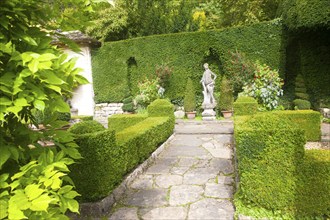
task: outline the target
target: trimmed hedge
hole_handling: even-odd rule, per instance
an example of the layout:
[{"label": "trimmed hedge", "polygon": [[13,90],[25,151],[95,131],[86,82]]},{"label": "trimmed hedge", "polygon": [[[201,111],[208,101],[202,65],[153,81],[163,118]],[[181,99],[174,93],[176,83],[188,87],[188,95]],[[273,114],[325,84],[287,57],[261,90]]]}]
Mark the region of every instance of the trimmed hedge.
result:
[{"label": "trimmed hedge", "polygon": [[296,169],[303,157],[305,140],[303,130],[294,128],[290,125],[290,121],[284,119],[274,114],[257,114],[243,123],[236,123],[240,120],[240,116],[235,118],[235,135],[238,163],[238,168],[240,180],[239,188],[235,196],[235,202],[238,212],[244,214],[244,210],[256,208],[261,208],[278,213],[295,210],[295,201],[297,178]]},{"label": "trimmed hedge", "polygon": [[174,117],[174,107],[171,103],[171,102],[165,99],[158,99],[154,101],[147,107],[148,115],[151,117],[158,117],[165,116]]},{"label": "trimmed hedge", "polygon": [[298,167],[299,181],[297,185],[296,202],[297,215],[297,219],[317,219],[317,217],[320,219],[330,219],[330,201],[329,197],[330,193],[330,150],[308,150],[305,152],[305,156],[302,162]]},{"label": "trimmed hedge", "polygon": [[71,166],[70,170],[71,170],[70,176],[75,184],[78,192],[81,194],[81,201],[95,201],[106,196],[120,183],[122,176],[122,167],[124,167],[124,159],[121,148],[116,145],[115,132],[111,130],[100,131],[100,132],[84,134],[75,136],[75,140],[79,147],[79,151],[83,158]]},{"label": "trimmed hedge", "polygon": [[291,29],[311,28],[315,29],[316,28],[324,27],[329,28],[330,26],[330,15],[329,11],[330,5],[329,1],[325,0],[285,0],[281,2],[282,16],[285,24]]},{"label": "trimmed hedge", "polygon": [[174,117],[150,117],[145,120],[119,132],[116,135],[117,143],[127,156],[126,159],[126,168],[127,172],[133,169],[137,165],[149,157],[150,153],[152,153],[160,143],[164,142],[173,132],[174,126]]},{"label": "trimmed hedge", "polygon": [[234,112],[235,116],[250,115],[256,114],[258,110],[258,103],[253,97],[241,96],[243,97],[238,97],[236,101],[235,101],[233,105],[234,107]]},{"label": "trimmed hedge", "polygon": [[68,129],[68,131],[74,134],[81,134],[92,133],[105,130],[104,126],[98,122],[93,120],[86,120],[88,121],[83,121],[75,124]]},{"label": "trimmed hedge", "polygon": [[311,107],[311,103],[309,101],[301,99],[295,99],[293,102],[295,110],[297,107],[297,110],[309,110]]},{"label": "trimmed hedge", "polygon": [[276,111],[269,114],[274,114],[279,116],[281,118],[285,118],[289,120],[295,127],[300,128],[305,131],[305,136],[307,141],[319,141],[321,136],[321,114],[318,112],[310,110],[299,110],[293,111],[288,110],[284,111]]},{"label": "trimmed hedge", "polygon": [[[221,30],[216,30],[201,32],[161,35],[138,38],[122,41],[106,43],[97,51],[93,52],[92,60],[93,76],[93,81],[96,103],[105,102],[121,102],[125,97],[125,91],[131,88],[132,94],[136,94],[138,90],[138,82],[142,81],[145,77],[152,78],[156,76],[155,72],[156,66],[164,63],[173,69],[168,86],[164,95],[172,100],[184,97],[185,84],[189,76],[192,79],[195,87],[203,91],[199,82],[203,73],[202,65],[206,62],[210,64],[210,69],[218,75],[223,74],[223,65],[231,63],[226,61],[232,57],[227,50],[238,50],[246,55],[249,60],[254,61],[259,60],[263,63],[267,63],[271,68],[278,69],[283,72],[284,50],[281,43],[282,33],[282,22],[274,21],[255,24],[250,26],[229,28]],[[215,88],[220,87],[216,85]]]},{"label": "trimmed hedge", "polygon": [[119,132],[144,120],[149,116],[145,114],[131,114],[133,115],[127,114],[115,114],[117,115],[112,115],[112,116],[108,118],[108,129],[111,129],[117,131],[115,132]]},{"label": "trimmed hedge", "polygon": [[71,119],[79,119],[83,121],[89,121],[93,120],[93,116],[85,115],[74,115],[76,116],[71,116]]}]

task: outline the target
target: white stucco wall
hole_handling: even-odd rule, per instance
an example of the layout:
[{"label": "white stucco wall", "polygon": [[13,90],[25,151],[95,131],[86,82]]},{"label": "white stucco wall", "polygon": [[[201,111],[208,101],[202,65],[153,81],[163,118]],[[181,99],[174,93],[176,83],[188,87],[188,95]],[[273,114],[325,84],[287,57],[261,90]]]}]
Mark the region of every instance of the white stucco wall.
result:
[{"label": "white stucco wall", "polygon": [[74,57],[78,57],[78,59],[76,63],[76,67],[80,68],[84,69],[83,70],[80,74],[84,76],[90,83],[88,84],[79,86],[74,92],[73,96],[71,100],[71,104],[72,108],[74,108],[78,109],[78,115],[93,115],[94,113],[94,94],[92,80],[91,56],[91,55],[89,46],[83,46],[81,47],[81,51],[80,53],[76,53],[68,49],[64,49],[64,52],[68,54],[70,58]]}]

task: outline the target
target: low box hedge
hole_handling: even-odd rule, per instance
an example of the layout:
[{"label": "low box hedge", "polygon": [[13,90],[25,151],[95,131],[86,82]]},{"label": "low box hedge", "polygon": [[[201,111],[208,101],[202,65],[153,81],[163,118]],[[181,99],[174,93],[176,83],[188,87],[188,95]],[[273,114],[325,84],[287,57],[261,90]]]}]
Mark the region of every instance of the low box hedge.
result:
[{"label": "low box hedge", "polygon": [[318,112],[311,110],[287,110],[285,111],[276,111],[271,114],[275,114],[282,118],[283,117],[287,118],[289,121],[293,123],[295,127],[298,127],[304,130],[307,142],[308,141],[319,141],[321,137],[321,114]]},{"label": "low box hedge", "polygon": [[258,109],[258,104],[256,100],[252,97],[248,97],[244,96],[242,97],[238,97],[236,101],[234,103],[234,112],[235,116],[248,115],[252,115],[257,113]]},{"label": "low box hedge", "polygon": [[114,131],[119,132],[144,120],[149,116],[146,114],[125,114],[121,115],[117,114],[118,115],[113,115],[108,118],[108,128],[111,129],[116,130]]},{"label": "low box hedge", "polygon": [[169,100],[165,99],[157,99],[151,103],[147,108],[148,112],[148,115],[151,117],[156,117],[167,116],[174,117],[174,107]]},{"label": "low box hedge", "polygon": [[93,120],[86,120],[88,121],[83,121],[79,123],[77,123],[72,126],[68,129],[68,131],[74,134],[80,134],[93,133],[98,131],[102,131],[105,130],[104,126],[98,122]]},{"label": "low box hedge", "polygon": [[241,120],[240,116],[235,118],[235,136],[238,164],[238,171],[240,180],[238,192],[235,195],[235,202],[238,212],[248,215],[252,213],[244,213],[244,210],[248,210],[254,208],[261,208],[277,212],[293,211],[295,207],[295,201],[297,178],[297,167],[303,158],[305,139],[303,130],[292,127],[289,121],[274,114],[258,114],[251,117],[243,123],[237,122]]},{"label": "low box hedge", "polygon": [[120,148],[116,145],[115,132],[112,130],[105,130],[98,132],[76,135],[75,136],[75,140],[79,147],[79,151],[83,158],[76,163],[72,165],[70,176],[75,184],[78,192],[81,194],[81,201],[95,201],[108,195],[122,179],[123,168],[125,171],[124,156]]}]

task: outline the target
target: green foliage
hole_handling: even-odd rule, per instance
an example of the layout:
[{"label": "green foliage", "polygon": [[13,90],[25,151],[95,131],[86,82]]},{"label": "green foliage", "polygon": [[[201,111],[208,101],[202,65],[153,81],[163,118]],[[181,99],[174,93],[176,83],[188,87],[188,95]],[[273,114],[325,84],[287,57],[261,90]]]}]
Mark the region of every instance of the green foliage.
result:
[{"label": "green foliage", "polygon": [[281,118],[285,118],[289,120],[295,127],[299,127],[300,129],[304,130],[306,139],[308,141],[319,141],[321,136],[321,115],[319,112],[310,110],[300,110],[298,111],[274,111],[276,112],[272,113],[277,115]]},{"label": "green foliage", "polygon": [[330,26],[329,2],[321,0],[284,0],[281,4],[281,11],[284,22],[288,28],[294,30],[301,29],[310,29],[325,28],[329,28]]},{"label": "green foliage", "polygon": [[242,92],[242,87],[247,83],[253,79],[254,73],[256,68],[255,67],[254,63],[253,63],[246,58],[246,55],[236,50],[234,51],[236,52],[230,51],[229,50],[230,57],[226,62],[224,66],[224,68],[225,74],[230,81],[233,87],[234,91],[236,95],[240,92]]},{"label": "green foliage", "polygon": [[128,112],[134,112],[134,108],[133,97],[131,96],[129,96],[123,100],[123,108],[122,106],[123,111]]},{"label": "green foliage", "polygon": [[236,101],[233,103],[234,111],[235,116],[249,115],[253,115],[257,113],[258,109],[258,104],[256,100],[252,97],[244,96],[240,96],[242,97],[238,97]]},{"label": "green foliage", "polygon": [[301,74],[298,74],[295,80],[295,95],[296,99],[301,99],[306,100],[308,101],[309,99],[309,95],[308,97],[307,91],[304,80]]},{"label": "green foliage", "polygon": [[[64,99],[70,97],[74,88],[80,84],[87,83],[86,79],[79,75],[80,70],[74,68],[75,62],[51,44],[53,32],[49,31],[53,25],[63,26],[62,14],[58,13],[57,6],[71,4],[79,4],[81,8],[80,12],[85,11],[85,3],[91,4],[91,1],[80,0],[74,1],[69,0],[50,2],[53,4],[42,4],[38,1],[32,0],[21,1],[17,0],[1,0],[0,5],[0,117],[0,177],[1,218],[14,219],[69,219],[65,215],[66,211],[78,212],[79,205],[75,199],[78,194],[73,189],[73,183],[67,176],[69,172],[68,166],[81,157],[70,133],[60,130],[67,122],[60,121],[55,114],[62,113],[69,114],[70,108]],[[47,120],[46,129],[39,131],[31,130],[32,124],[37,125],[33,112],[38,111],[44,112],[47,108],[51,117]]]},{"label": "green foliage", "polygon": [[117,132],[119,132],[142,121],[146,119],[148,116],[147,114],[143,114],[121,115],[117,114],[115,115],[110,116],[112,117],[108,117],[108,128]]},{"label": "green foliage", "polygon": [[127,171],[128,172],[134,168],[138,163],[143,161],[150,156],[150,152],[151,153],[173,133],[174,125],[175,122],[174,117],[148,117],[148,118],[140,122],[121,131],[116,134],[117,142],[120,147],[124,152]]},{"label": "green foliage", "polygon": [[330,203],[329,197],[330,191],[330,150],[309,150],[305,152],[305,155],[301,163],[298,168],[299,181],[297,185],[296,194],[296,218],[299,219],[308,218],[313,219],[320,218],[318,219],[326,218],[330,218],[330,209],[329,211]]},{"label": "green foliage", "polygon": [[196,105],[196,100],[195,89],[192,81],[191,78],[188,78],[185,91],[184,102],[184,110],[187,112],[191,112],[195,111]]},{"label": "green foliage", "polygon": [[276,70],[271,70],[269,66],[265,65],[266,64],[262,65],[257,62],[256,69],[253,81],[252,81],[243,88],[243,95],[251,96],[257,99],[259,103],[263,105],[267,110],[271,110],[276,109],[279,103],[279,97],[283,95],[283,91],[282,88],[283,82]]},{"label": "green foliage", "polygon": [[[93,78],[93,83],[96,103],[107,102],[120,102],[125,98],[127,89],[131,90],[132,94],[137,94],[139,90],[138,85],[143,79],[154,77],[155,67],[165,62],[173,70],[165,94],[165,96],[171,100],[175,100],[184,97],[185,88],[188,76],[192,79],[196,89],[201,87],[199,82],[203,73],[202,64],[206,62],[210,64],[212,70],[219,76],[224,73],[225,66],[232,57],[228,50],[235,51],[235,49],[245,54],[247,59],[253,62],[258,59],[263,63],[267,63],[271,68],[282,70],[283,52],[281,45],[282,31],[282,24],[274,22],[267,22],[245,27],[238,27],[221,30],[202,32],[174,34],[139,38],[117,42],[105,43],[98,51],[94,51],[92,58]],[[135,59],[136,65],[129,68],[128,60]],[[214,54],[213,58],[214,62],[209,62],[210,54]],[[216,84],[215,88],[220,88]]]},{"label": "green foliage", "polygon": [[294,107],[295,109],[300,110],[307,110],[311,108],[311,103],[309,101],[302,99],[296,99],[293,101]]},{"label": "green foliage", "polygon": [[296,170],[303,158],[305,139],[303,131],[295,128],[291,125],[289,120],[284,119],[271,113],[266,114],[260,114],[247,118],[243,118],[244,123],[238,122],[242,117],[235,117],[235,137],[237,149],[237,155],[239,163],[238,166],[240,181],[239,189],[235,195],[235,202],[238,213],[247,214],[252,214],[243,212],[247,210],[257,208],[263,208],[279,215],[283,212],[289,212],[295,209],[295,200],[297,184],[297,174]]},{"label": "green foliage", "polygon": [[92,133],[105,130],[105,129],[103,126],[103,125],[96,121],[92,120],[86,120],[88,121],[83,121],[75,124],[67,130],[73,134],[81,134]]},{"label": "green foliage", "polygon": [[230,82],[225,75],[222,79],[220,86],[220,91],[219,106],[219,110],[222,111],[232,111],[233,109],[233,101],[234,103],[232,84],[231,86]]},{"label": "green foliage", "polygon": [[135,100],[139,108],[140,107],[145,108],[152,102],[158,98],[159,98],[158,90],[159,84],[159,80],[158,78],[154,79],[151,79],[145,78],[143,81],[138,83],[138,88],[139,90],[136,96],[135,95]]},{"label": "green foliage", "polygon": [[75,115],[70,118],[75,119],[80,119],[82,121],[89,121],[93,120],[93,116],[85,115]]},{"label": "green foliage", "polygon": [[120,148],[116,146],[115,131],[106,129],[102,131],[77,135],[75,135],[75,140],[79,147],[79,151],[83,158],[77,163],[71,166],[71,171],[70,176],[75,183],[77,190],[81,195],[81,201],[95,201],[107,196],[115,187],[120,182],[122,177],[120,171],[124,165],[116,162],[122,160],[122,152]]},{"label": "green foliage", "polygon": [[149,117],[162,117],[166,116],[170,117],[174,117],[174,107],[171,103],[171,102],[165,99],[158,99],[153,102],[147,107]]}]

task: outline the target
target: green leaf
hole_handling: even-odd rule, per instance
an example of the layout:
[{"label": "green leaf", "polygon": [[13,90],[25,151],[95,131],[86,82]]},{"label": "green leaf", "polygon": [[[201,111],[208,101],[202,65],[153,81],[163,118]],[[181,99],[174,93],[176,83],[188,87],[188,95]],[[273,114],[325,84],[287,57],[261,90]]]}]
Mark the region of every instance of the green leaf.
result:
[{"label": "green leaf", "polygon": [[5,97],[1,97],[0,100],[0,105],[3,105],[7,106],[12,104],[12,102],[9,98]]},{"label": "green leaf", "polygon": [[50,61],[57,58],[58,57],[51,53],[44,53],[46,54],[41,54],[41,56],[37,59],[42,62],[43,61]]},{"label": "green leaf", "polygon": [[51,67],[53,63],[51,61],[47,61],[45,62],[41,62],[38,64],[38,68],[39,70],[46,69],[51,69]]},{"label": "green leaf", "polygon": [[32,38],[28,36],[25,36],[21,38],[23,39],[23,40],[29,44],[34,46],[38,46],[37,42]]},{"label": "green leaf", "polygon": [[90,83],[86,78],[81,75],[77,74],[76,76],[75,74],[75,78],[79,84],[83,85],[84,84],[89,84]]},{"label": "green leaf", "polygon": [[71,191],[63,195],[65,198],[72,199],[76,197],[76,196],[80,196],[80,194],[79,194],[75,191]]},{"label": "green leaf", "polygon": [[58,77],[52,72],[51,71],[47,71],[42,74],[41,75],[44,81],[50,84],[57,85],[61,85],[65,83],[65,81],[64,81]]},{"label": "green leaf", "polygon": [[14,113],[18,118],[18,112],[19,112],[24,108],[21,106],[10,106],[12,107],[8,107],[6,111],[9,112]]},{"label": "green leaf", "polygon": [[8,211],[8,215],[9,219],[28,219],[20,209],[15,205],[9,205]]},{"label": "green leaf", "polygon": [[6,173],[1,175],[0,176],[0,182],[6,181],[8,179],[9,175],[10,174]]},{"label": "green leaf", "polygon": [[24,190],[25,190],[25,193],[30,201],[33,200],[41,195],[44,191],[44,190],[39,188],[39,185],[34,184],[30,184],[32,185],[28,185]]},{"label": "green leaf", "polygon": [[50,198],[47,194],[42,194],[41,196],[31,202],[31,206],[30,209],[34,211],[47,211],[49,204],[55,199]]},{"label": "green leaf", "polygon": [[11,154],[10,153],[9,149],[5,146],[6,147],[2,147],[1,149],[0,158],[0,171],[1,169],[3,164],[9,159]]},{"label": "green leaf", "polygon": [[13,89],[14,89],[13,93],[14,95],[23,90],[19,87],[22,85],[23,85],[24,81],[22,78],[23,77],[18,76],[20,77],[18,77],[15,79]]},{"label": "green leaf", "polygon": [[43,101],[39,100],[35,100],[33,103],[34,107],[39,110],[42,111],[44,111],[45,107],[45,103]]},{"label": "green leaf", "polygon": [[30,105],[26,100],[25,98],[19,98],[15,100],[14,103],[15,106],[24,106],[22,107],[26,106],[30,106]]},{"label": "green leaf", "polygon": [[1,200],[0,201],[0,219],[3,219],[8,216],[8,214],[7,210],[8,206],[7,201]]},{"label": "green leaf", "polygon": [[47,87],[61,94],[63,94],[61,92],[61,88],[57,86],[51,85],[46,85],[46,87]]},{"label": "green leaf", "polygon": [[79,213],[79,205],[77,201],[73,199],[68,199],[67,202],[68,207],[71,212]]},{"label": "green leaf", "polygon": [[66,185],[66,186],[61,187],[58,192],[60,194],[64,194],[72,190],[73,188],[74,187],[70,185]]},{"label": "green leaf", "polygon": [[24,66],[25,64],[26,63],[30,62],[33,58],[30,54],[32,53],[28,52],[24,52],[26,53],[22,53],[21,56],[23,63]]},{"label": "green leaf", "polygon": [[28,199],[23,190],[16,190],[15,193],[15,195],[10,198],[9,201],[9,206],[15,205],[16,206],[21,210],[24,210],[29,209],[31,205]]},{"label": "green leaf", "polygon": [[70,108],[68,104],[69,103],[64,102],[62,99],[58,99],[57,101],[56,99],[56,103],[55,110],[59,112],[65,112],[63,113],[67,112],[70,112]]},{"label": "green leaf", "polygon": [[[12,94],[12,91],[8,89],[8,87],[1,85],[0,86],[0,90],[4,92],[5,93]],[[1,82],[1,78],[0,80]]]},{"label": "green leaf", "polygon": [[32,73],[36,73],[38,70],[39,61],[36,59],[32,60],[28,65],[28,67]]}]

